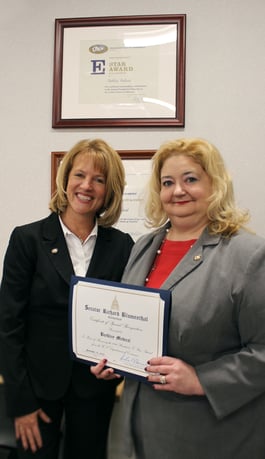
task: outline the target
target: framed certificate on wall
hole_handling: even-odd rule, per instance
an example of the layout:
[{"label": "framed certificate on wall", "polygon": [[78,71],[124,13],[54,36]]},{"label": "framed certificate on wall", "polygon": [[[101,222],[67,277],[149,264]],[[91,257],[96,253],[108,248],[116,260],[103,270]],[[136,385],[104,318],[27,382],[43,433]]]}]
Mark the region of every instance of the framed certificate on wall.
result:
[{"label": "framed certificate on wall", "polygon": [[83,127],[113,127],[184,126],[185,82],[185,34],[186,16],[182,14],[169,15],[101,17],[93,18],[68,18],[55,20],[54,69],[52,126],[56,128]]}]

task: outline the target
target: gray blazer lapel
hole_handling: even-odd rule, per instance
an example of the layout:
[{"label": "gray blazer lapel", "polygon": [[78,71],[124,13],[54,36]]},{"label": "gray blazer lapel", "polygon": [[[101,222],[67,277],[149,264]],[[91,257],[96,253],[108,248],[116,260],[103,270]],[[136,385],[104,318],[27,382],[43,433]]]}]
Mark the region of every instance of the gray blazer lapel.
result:
[{"label": "gray blazer lapel", "polygon": [[[125,282],[137,285],[144,285],[146,277],[147,277],[151,268],[156,252],[159,248],[163,239],[164,239],[168,225],[165,225],[164,227],[152,233],[142,237],[133,248],[130,259],[125,270],[122,281]],[[203,247],[207,245],[215,245],[220,241],[220,236],[210,236],[207,229],[205,229],[201,236],[172,272],[170,275],[161,287],[163,289],[171,289],[190,272],[198,267],[203,261]]]},{"label": "gray blazer lapel", "polygon": [[221,236],[213,236],[209,235],[208,231],[209,230],[205,229],[200,237],[184,257],[172,272],[165,282],[162,284],[161,289],[165,289],[169,290],[173,288],[177,283],[195,269],[196,269],[203,263],[204,259],[204,250],[203,250],[205,246],[214,245],[218,244]]},{"label": "gray blazer lapel", "polygon": [[196,243],[183,258],[172,272],[165,282],[161,285],[161,289],[171,290],[178,282],[192,271],[198,267],[203,261],[203,246],[201,245],[198,246]]},{"label": "gray blazer lapel", "polygon": [[140,286],[145,284],[145,280],[148,274],[153,262],[156,252],[159,248],[163,239],[164,239],[166,232],[164,228],[157,231],[147,235],[139,239],[134,247],[133,247],[130,258],[126,267],[123,275],[122,282]]}]

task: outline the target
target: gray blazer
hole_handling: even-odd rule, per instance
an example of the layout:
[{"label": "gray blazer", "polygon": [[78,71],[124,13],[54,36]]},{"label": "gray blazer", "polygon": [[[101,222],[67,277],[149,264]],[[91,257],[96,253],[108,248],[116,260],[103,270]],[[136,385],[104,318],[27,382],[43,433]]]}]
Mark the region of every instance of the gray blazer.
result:
[{"label": "gray blazer", "polygon": [[[148,454],[136,457],[158,459],[203,459],[264,459],[265,455],[265,274],[265,239],[242,230],[231,238],[209,235],[207,229],[177,266],[161,287],[172,292],[172,305],[167,354],[181,359],[194,366],[205,392],[206,397],[184,396],[170,392],[155,392],[150,385],[127,379],[123,398],[122,435],[128,457],[131,451],[131,424],[139,433],[138,441]],[[126,283],[144,285],[155,255],[165,235],[165,227],[139,239],[133,249],[122,279]]]}]

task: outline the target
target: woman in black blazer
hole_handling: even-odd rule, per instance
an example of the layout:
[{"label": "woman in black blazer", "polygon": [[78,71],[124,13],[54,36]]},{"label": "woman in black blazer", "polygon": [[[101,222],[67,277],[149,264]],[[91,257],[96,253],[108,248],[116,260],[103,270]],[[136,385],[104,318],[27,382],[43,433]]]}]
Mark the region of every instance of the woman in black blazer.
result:
[{"label": "woman in black blazer", "polygon": [[61,422],[64,413],[65,419],[65,458],[78,459],[105,459],[108,429],[114,401],[117,381],[97,381],[87,365],[71,360],[69,352],[68,325],[68,302],[70,278],[72,274],[119,282],[133,245],[131,236],[112,227],[120,216],[125,179],[124,169],[119,154],[101,139],[80,141],[65,155],[57,174],[57,189],[50,203],[51,214],[46,218],[14,229],[11,236],[5,258],[3,275],[0,292],[0,347],[4,362],[4,375],[8,413],[14,420],[17,439],[19,458],[31,457],[52,459],[57,457]]}]

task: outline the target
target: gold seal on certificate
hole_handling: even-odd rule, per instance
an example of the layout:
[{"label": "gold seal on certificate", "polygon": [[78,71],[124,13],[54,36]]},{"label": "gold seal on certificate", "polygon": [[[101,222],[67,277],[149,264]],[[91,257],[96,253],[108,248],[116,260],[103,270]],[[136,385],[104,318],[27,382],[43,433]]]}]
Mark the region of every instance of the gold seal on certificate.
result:
[{"label": "gold seal on certificate", "polygon": [[97,363],[105,357],[108,361],[108,366],[115,368],[117,372],[124,374],[130,374],[141,378],[146,376],[145,368],[148,360],[152,357],[163,355],[166,349],[169,310],[170,304],[170,292],[164,290],[154,289],[107,281],[72,276],[70,295],[70,315],[71,320],[70,335],[71,349],[73,358],[92,364]]}]

